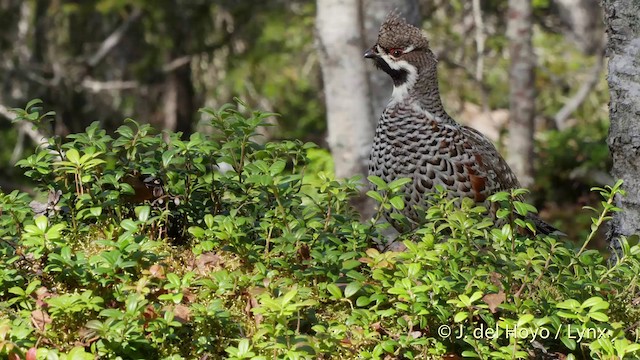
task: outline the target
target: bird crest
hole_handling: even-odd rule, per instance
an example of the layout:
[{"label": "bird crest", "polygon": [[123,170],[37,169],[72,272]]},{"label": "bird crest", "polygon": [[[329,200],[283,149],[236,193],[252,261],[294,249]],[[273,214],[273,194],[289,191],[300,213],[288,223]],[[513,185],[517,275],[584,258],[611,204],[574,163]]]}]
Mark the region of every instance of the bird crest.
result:
[{"label": "bird crest", "polygon": [[410,46],[417,48],[426,49],[429,45],[427,38],[421,29],[408,23],[405,19],[401,17],[397,10],[392,10],[385,19],[380,28],[378,36],[378,45],[386,49],[395,48],[406,48]]}]

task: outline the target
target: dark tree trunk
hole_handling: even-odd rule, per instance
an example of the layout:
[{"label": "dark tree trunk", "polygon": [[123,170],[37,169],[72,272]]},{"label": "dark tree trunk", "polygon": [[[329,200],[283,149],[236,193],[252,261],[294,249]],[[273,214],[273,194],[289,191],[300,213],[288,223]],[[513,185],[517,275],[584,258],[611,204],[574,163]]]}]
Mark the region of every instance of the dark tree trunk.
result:
[{"label": "dark tree trunk", "polygon": [[615,262],[620,252],[619,236],[628,236],[640,233],[640,78],[639,74],[640,64],[640,0],[604,0],[605,22],[607,27],[608,41],[609,72],[608,81],[610,92],[610,119],[611,123],[608,141],[613,160],[612,173],[613,177],[624,181],[623,187],[627,193],[625,197],[617,197],[615,205],[623,210],[614,215],[608,236],[613,253],[612,258]]}]

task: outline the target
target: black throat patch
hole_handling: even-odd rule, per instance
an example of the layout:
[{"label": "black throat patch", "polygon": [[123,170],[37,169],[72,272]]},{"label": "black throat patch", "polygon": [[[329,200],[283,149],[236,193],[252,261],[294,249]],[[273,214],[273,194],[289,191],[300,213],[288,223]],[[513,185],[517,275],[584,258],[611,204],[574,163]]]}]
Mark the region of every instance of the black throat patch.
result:
[{"label": "black throat patch", "polygon": [[390,67],[387,62],[383,59],[377,55],[374,59],[375,66],[380,69],[386,73],[392,78],[394,86],[399,86],[403,84],[407,81],[408,73],[406,70],[402,69],[397,70]]}]

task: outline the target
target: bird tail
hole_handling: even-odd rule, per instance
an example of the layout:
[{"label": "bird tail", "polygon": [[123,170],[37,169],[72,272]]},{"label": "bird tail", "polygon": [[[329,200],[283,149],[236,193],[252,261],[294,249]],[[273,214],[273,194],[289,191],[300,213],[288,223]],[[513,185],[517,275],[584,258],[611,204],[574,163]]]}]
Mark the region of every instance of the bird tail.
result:
[{"label": "bird tail", "polygon": [[527,214],[527,219],[532,221],[538,233],[547,235],[566,236],[566,234],[561,231],[538,217],[537,215],[531,213]]}]

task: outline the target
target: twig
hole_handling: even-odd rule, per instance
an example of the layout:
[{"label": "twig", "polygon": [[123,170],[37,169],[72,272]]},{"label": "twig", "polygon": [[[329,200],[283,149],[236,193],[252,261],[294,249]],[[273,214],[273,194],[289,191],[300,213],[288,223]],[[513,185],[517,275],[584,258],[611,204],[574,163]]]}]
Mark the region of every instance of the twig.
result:
[{"label": "twig", "polygon": [[1,115],[10,120],[12,120],[16,117],[15,116],[8,108],[3,105],[0,104],[0,115]]},{"label": "twig", "polygon": [[[47,138],[30,124],[24,121],[22,121],[15,123],[18,127],[18,131],[23,133],[30,137],[34,143],[35,143],[39,146],[48,144]],[[15,115],[6,107],[0,104],[0,115],[10,120],[15,119]]]},{"label": "twig", "polygon": [[162,67],[162,71],[166,73],[169,73],[187,64],[189,64],[193,56],[191,55],[185,55],[174,59]]},{"label": "twig", "polygon": [[571,114],[583,103],[591,91],[593,90],[600,80],[600,76],[604,68],[604,50],[600,50],[595,65],[589,70],[590,77],[582,85],[572,98],[570,98],[554,117],[554,121],[558,129],[562,130],[568,127],[566,121]]},{"label": "twig", "polygon": [[20,128],[18,130],[18,136],[16,142],[16,144],[13,150],[10,160],[10,164],[14,164],[15,165],[21,157],[24,149],[24,141],[25,135],[24,131]]},{"label": "twig", "polygon": [[82,80],[82,86],[90,91],[95,93],[103,91],[114,90],[120,90],[133,89],[138,87],[139,83],[136,81],[97,81],[89,78]]},{"label": "twig", "polygon": [[[190,63],[194,57],[212,53],[227,45],[232,39],[233,33],[225,33],[223,37],[216,42],[205,46],[194,53],[181,56],[174,59],[167,63],[162,66],[162,73],[170,73],[181,67],[186,65]],[[239,29],[242,27],[238,27]]]},{"label": "twig", "polygon": [[123,36],[133,22],[137,20],[142,15],[142,11],[138,8],[135,8],[131,14],[119,27],[103,41],[100,47],[96,53],[88,59],[87,63],[90,67],[94,67],[103,60],[106,55],[120,42]]}]

